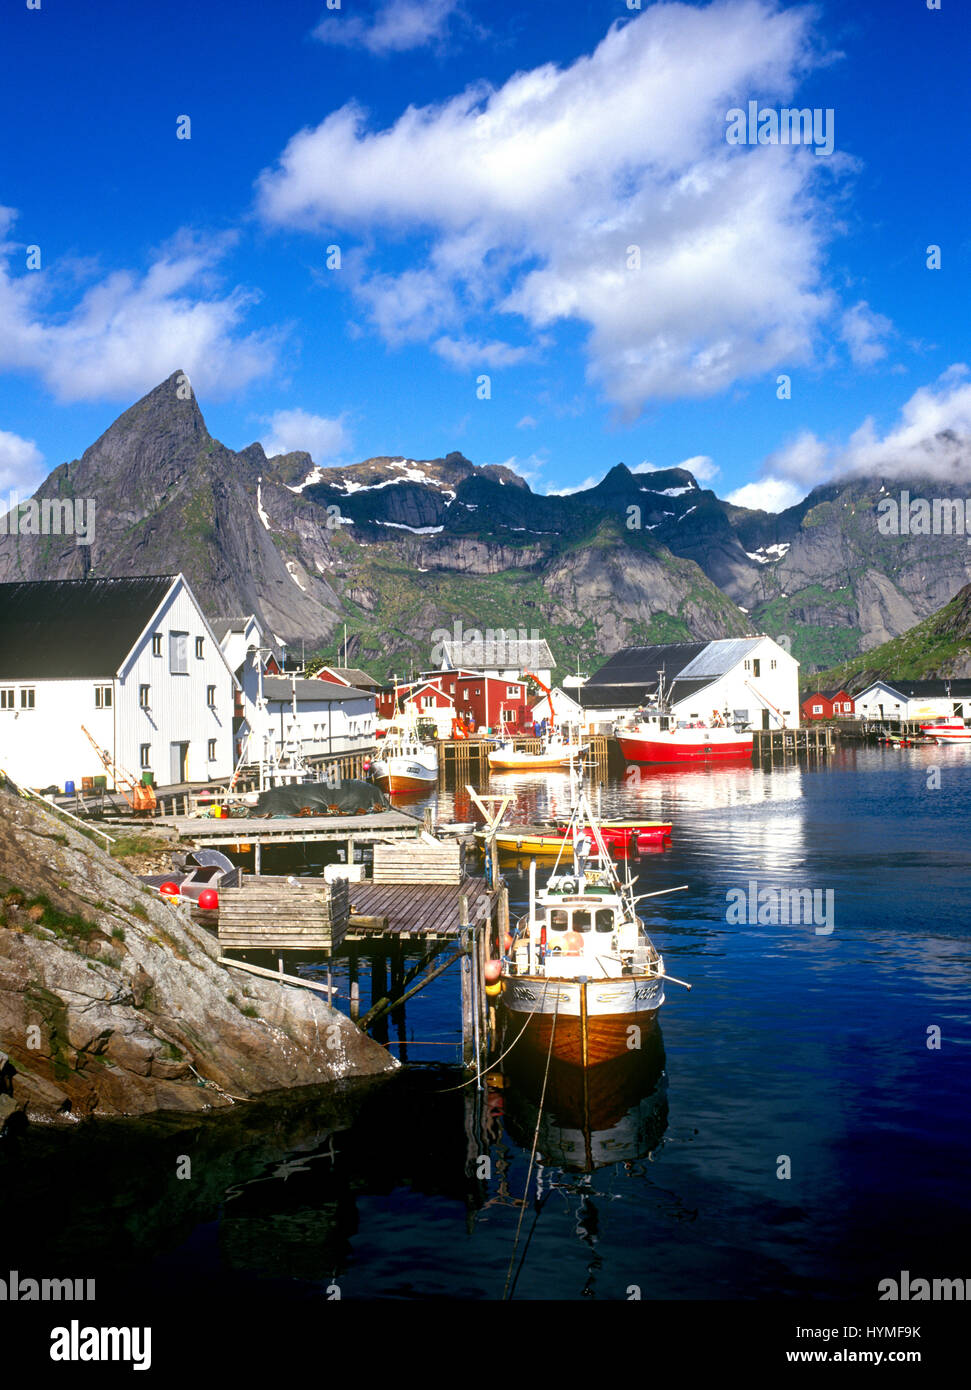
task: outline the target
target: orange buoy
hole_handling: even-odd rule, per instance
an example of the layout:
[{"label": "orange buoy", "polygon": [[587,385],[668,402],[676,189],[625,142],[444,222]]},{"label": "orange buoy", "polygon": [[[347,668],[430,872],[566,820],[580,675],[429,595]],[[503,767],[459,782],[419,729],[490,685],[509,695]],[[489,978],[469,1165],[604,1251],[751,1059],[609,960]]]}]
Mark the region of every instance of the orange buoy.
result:
[{"label": "orange buoy", "polygon": [[564,953],[569,954],[579,954],[583,951],[584,939],[580,932],[568,931],[563,938],[563,945]]},{"label": "orange buoy", "polygon": [[484,977],[487,985],[496,983],[500,979],[502,971],[502,962],[498,960],[488,960],[484,966]]},{"label": "orange buoy", "polygon": [[503,948],[504,954],[509,955],[512,951],[514,942],[512,936],[507,933],[503,939]]}]

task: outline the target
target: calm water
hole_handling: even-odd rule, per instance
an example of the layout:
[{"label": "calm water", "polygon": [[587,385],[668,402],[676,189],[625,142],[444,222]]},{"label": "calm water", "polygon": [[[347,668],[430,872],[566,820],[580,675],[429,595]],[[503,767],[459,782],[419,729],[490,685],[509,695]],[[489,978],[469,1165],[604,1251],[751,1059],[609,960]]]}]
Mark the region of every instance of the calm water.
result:
[{"label": "calm water", "polygon": [[[670,972],[693,983],[692,993],[672,987],[645,1055],[589,1095],[586,1133],[582,1096],[561,1076],[553,1077],[518,1253],[515,1298],[624,1299],[631,1284],[646,1298],[875,1297],[877,1281],[903,1270],[932,1277],[968,1276],[971,951],[967,903],[971,799],[971,749],[845,750],[824,766],[636,774],[604,788],[604,812],[674,820],[670,849],[634,859],[642,892],[687,883],[688,890],[643,905]],[[335,1281],[345,1298],[497,1299],[507,1277],[537,1114],[537,1084],[516,1076],[478,1098],[451,1063],[458,1036],[458,979],[454,970],[409,1005],[404,1032],[415,1067],[390,1082],[324,1101],[294,1098],[184,1129],[163,1122],[36,1138],[0,1152],[0,1180],[14,1178],[32,1212],[29,1233],[6,1211],[0,1266],[42,1248],[47,1271],[103,1269],[189,1287],[194,1280],[313,1296]],[[754,880],[762,886],[833,890],[835,928],[727,923],[726,892]],[[523,816],[566,809],[566,778],[535,774],[494,781],[514,790]],[[465,794],[439,797],[442,818],[470,819]],[[509,870],[514,905],[525,900],[525,873]],[[175,1180],[176,1159],[193,1156],[192,1181]],[[933,1027],[941,1029],[940,1049],[926,1046]]]}]

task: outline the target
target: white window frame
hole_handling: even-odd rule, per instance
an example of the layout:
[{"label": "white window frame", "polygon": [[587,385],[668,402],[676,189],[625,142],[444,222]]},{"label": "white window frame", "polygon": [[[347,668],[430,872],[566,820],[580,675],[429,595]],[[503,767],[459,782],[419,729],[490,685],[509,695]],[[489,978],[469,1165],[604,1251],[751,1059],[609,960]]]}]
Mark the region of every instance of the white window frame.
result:
[{"label": "white window frame", "polygon": [[188,674],[189,670],[188,651],[188,642],[189,634],[183,631],[169,630],[169,675]]}]

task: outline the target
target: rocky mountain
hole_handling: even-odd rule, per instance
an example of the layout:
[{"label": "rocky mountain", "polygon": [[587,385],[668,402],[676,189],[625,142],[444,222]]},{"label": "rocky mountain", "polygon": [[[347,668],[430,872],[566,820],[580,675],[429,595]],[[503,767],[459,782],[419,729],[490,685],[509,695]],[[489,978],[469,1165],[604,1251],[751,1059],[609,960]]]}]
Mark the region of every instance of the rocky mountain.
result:
[{"label": "rocky mountain", "polygon": [[[962,535],[882,535],[877,526],[877,504],[902,485],[878,477],[816,487],[802,503],[778,515],[739,508],[718,498],[682,468],[639,474],[618,463],[596,486],[565,496],[540,496],[507,467],[475,465],[458,452],[427,460],[378,456],[350,466],[321,468],[304,451],[268,458],[258,443],[235,453],[211,437],[185,375],[177,372],[118,418],[81,458],[56,469],[38,491],[38,498],[94,498],[97,507],[95,541],[79,548],[71,536],[0,535],[0,579],[184,571],[210,616],[256,612],[279,637],[333,657],[348,625],[347,660],[385,674],[427,664],[436,629],[522,629],[549,637],[563,669],[595,665],[621,645],[764,632],[787,638],[806,667],[825,666],[900,633],[947,601],[971,576],[971,554]],[[957,495],[945,485],[914,479],[912,495]]]},{"label": "rocky mountain", "polygon": [[812,683],[814,689],[845,688],[849,694],[858,694],[878,678],[893,679],[971,678],[971,584],[967,584],[954,598],[935,613],[900,636],[814,677]]}]

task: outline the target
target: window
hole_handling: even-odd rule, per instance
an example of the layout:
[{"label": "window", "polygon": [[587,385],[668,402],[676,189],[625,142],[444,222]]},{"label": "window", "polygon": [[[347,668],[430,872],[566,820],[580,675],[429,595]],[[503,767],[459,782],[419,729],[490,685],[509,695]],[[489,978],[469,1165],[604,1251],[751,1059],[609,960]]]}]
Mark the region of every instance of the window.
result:
[{"label": "window", "polygon": [[156,657],[161,657],[162,653],[162,644],[163,638],[161,633],[154,633],[152,639],[152,655]]},{"label": "window", "polygon": [[584,910],[578,909],[573,912],[573,930],[580,932],[588,932],[591,928],[591,914],[589,910]]},{"label": "window", "polygon": [[434,698],[431,696],[422,696],[422,708],[426,710],[433,708],[434,704]]},{"label": "window", "polygon": [[502,709],[502,721],[506,723],[516,723],[516,711],[514,710]]},{"label": "window", "polygon": [[202,659],[204,655],[204,638],[199,636],[195,637],[195,655],[197,659]]},{"label": "window", "polygon": [[481,694],[481,688],[477,688],[476,687],[475,692],[476,696]]},{"label": "window", "polygon": [[216,760],[217,754],[217,741],[211,738],[208,742],[208,760],[211,762]]},{"label": "window", "polygon": [[565,931],[568,924],[568,913],[562,909],[554,909],[550,912],[549,923],[551,930],[558,931]]},{"label": "window", "polygon": [[140,767],[147,770],[150,766],[150,754],[151,750],[149,744],[140,745]]},{"label": "window", "polygon": [[777,662],[774,658],[770,662],[770,669],[774,671],[777,667]]},{"label": "window", "polygon": [[817,704],[812,706],[812,714],[821,714],[823,711],[823,705]]},{"label": "window", "polygon": [[744,666],[745,671],[751,671],[751,662],[745,659]]},{"label": "window", "polygon": [[20,703],[21,709],[35,709],[35,692],[34,688],[21,688],[20,693]]},{"label": "window", "polygon": [[469,697],[469,689],[464,687],[463,692],[463,698],[467,700]]},{"label": "window", "polygon": [[170,674],[188,674],[188,660],[187,653],[188,633],[171,631],[169,635],[169,650]]},{"label": "window", "polygon": [[13,688],[0,690],[0,710],[5,709],[13,709],[15,705],[14,697],[15,693]]},{"label": "window", "polygon": [[216,685],[207,685],[207,703],[210,709],[214,709],[216,701]]},{"label": "window", "polygon": [[139,706],[143,709],[150,709],[150,687],[147,683],[139,686]]},{"label": "window", "polygon": [[104,709],[111,708],[112,704],[112,686],[95,686],[95,707],[98,709]]},{"label": "window", "polygon": [[754,659],[752,663],[753,669],[753,674],[756,678],[760,676],[760,659]]},{"label": "window", "polygon": [[507,685],[507,698],[517,698],[520,692],[518,685]]},{"label": "window", "polygon": [[613,914],[610,908],[606,909],[602,908],[596,911],[595,918],[595,928],[597,932],[604,933],[610,932],[613,927]]}]

